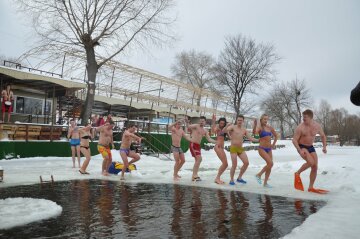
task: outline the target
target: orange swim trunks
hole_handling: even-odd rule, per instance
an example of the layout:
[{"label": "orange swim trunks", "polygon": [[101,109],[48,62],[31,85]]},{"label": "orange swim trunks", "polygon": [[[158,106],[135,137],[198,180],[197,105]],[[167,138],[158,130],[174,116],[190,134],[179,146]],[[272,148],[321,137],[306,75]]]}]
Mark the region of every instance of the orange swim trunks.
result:
[{"label": "orange swim trunks", "polygon": [[98,144],[97,148],[99,153],[101,154],[104,159],[107,158],[107,157],[111,159],[112,157],[111,150],[109,146],[105,146],[100,144]]}]

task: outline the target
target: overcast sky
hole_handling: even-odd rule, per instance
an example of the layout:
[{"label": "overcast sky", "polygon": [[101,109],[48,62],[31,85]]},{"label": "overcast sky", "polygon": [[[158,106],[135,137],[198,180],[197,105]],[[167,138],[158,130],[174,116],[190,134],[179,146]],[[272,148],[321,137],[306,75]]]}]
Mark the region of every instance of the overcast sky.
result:
[{"label": "overcast sky", "polygon": [[[253,38],[258,42],[271,43],[275,45],[277,52],[282,58],[281,62],[275,66],[278,72],[277,77],[279,81],[288,81],[296,78],[305,79],[316,104],[322,99],[326,99],[334,108],[344,107],[351,113],[360,113],[360,107],[353,106],[349,99],[350,92],[360,80],[360,0],[303,0],[299,1],[277,0],[176,0],[177,4],[173,13],[178,15],[178,20],[174,27],[180,38],[170,47],[161,49],[155,48],[149,49],[149,53],[140,52],[128,53],[121,61],[166,76],[171,76],[170,68],[176,54],[181,51],[194,49],[198,51],[205,51],[217,58],[224,45],[224,38],[230,35],[243,34]],[[0,55],[13,56],[18,56],[30,47],[31,28],[26,25],[27,18],[22,15],[17,14],[11,0],[0,0]],[[263,91],[270,90],[266,87]]]}]

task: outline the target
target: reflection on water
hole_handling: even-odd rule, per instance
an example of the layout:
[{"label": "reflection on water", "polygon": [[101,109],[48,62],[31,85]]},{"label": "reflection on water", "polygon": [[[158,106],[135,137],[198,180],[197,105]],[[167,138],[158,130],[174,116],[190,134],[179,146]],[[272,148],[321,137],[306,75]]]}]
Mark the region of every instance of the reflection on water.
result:
[{"label": "reflection on water", "polygon": [[226,191],[178,185],[156,184],[140,184],[130,185],[117,182],[94,180],[82,180],[56,183],[54,187],[42,187],[38,185],[13,187],[0,189],[0,198],[15,197],[22,197],[45,198],[56,202],[63,207],[63,214],[57,218],[47,220],[8,230],[0,230],[0,238],[31,238],[42,237],[65,238],[121,238],[128,237],[151,238],[276,238],[286,235],[295,227],[299,226],[310,214],[314,213],[323,206],[324,202],[299,200],[265,195],[245,193],[234,191]]}]

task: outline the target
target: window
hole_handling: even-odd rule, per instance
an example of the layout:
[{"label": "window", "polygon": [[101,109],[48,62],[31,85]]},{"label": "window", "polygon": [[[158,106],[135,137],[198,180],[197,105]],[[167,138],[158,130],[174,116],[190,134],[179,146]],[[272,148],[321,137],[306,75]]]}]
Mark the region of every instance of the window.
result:
[{"label": "window", "polygon": [[38,115],[47,114],[51,114],[52,105],[52,101],[51,100],[47,100],[46,106],[45,104],[45,100],[37,98],[28,97],[16,96],[15,112],[18,113],[25,114]]},{"label": "window", "polygon": [[43,100],[39,99],[33,98],[24,97],[24,113],[26,114],[41,115],[42,113],[42,108]]},{"label": "window", "polygon": [[17,113],[24,113],[24,97],[16,97],[16,99],[15,106],[16,104],[15,111]]},{"label": "window", "polygon": [[50,115],[51,113],[52,105],[52,101],[51,100],[47,100],[46,102],[46,106],[45,104],[44,106],[45,111],[44,109],[45,113],[45,114]]}]

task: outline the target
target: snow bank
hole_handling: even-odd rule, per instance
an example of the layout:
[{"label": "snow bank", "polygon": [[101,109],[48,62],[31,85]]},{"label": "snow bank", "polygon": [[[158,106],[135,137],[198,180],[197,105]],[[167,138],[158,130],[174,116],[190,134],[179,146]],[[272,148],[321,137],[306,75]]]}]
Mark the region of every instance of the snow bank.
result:
[{"label": "snow bank", "polygon": [[54,202],[49,200],[42,199],[26,198],[8,198],[6,199],[0,199],[0,229],[8,229],[14,227],[19,226],[46,219],[58,216],[62,213],[62,207],[58,205]]}]

